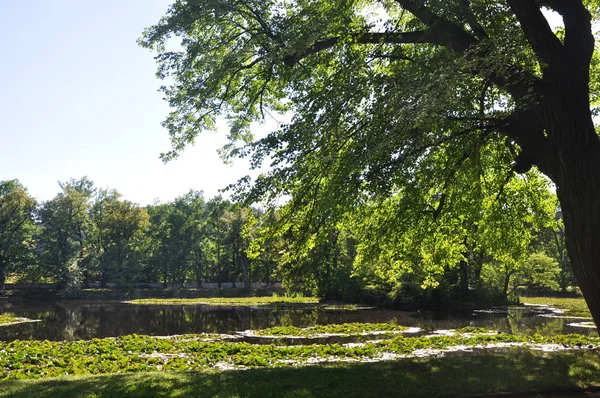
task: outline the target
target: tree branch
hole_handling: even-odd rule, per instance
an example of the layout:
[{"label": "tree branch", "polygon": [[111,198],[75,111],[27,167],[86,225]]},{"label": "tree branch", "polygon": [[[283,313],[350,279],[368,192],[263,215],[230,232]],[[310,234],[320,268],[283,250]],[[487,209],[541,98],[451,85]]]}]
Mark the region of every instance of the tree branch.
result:
[{"label": "tree branch", "polygon": [[539,58],[548,65],[552,66],[555,62],[556,57],[562,53],[562,44],[554,34],[547,21],[540,9],[536,4],[534,0],[508,0],[508,4],[517,18],[531,46]]},{"label": "tree branch", "polygon": [[539,119],[533,111],[529,110],[517,110],[507,117],[505,126],[501,127],[500,131],[517,142],[522,151],[516,158],[516,164],[512,167],[515,172],[522,173],[528,171],[534,164],[545,174],[552,179],[555,174],[554,165],[556,164],[549,140],[544,134],[544,128]]},{"label": "tree branch", "polygon": [[489,37],[486,32],[482,26],[477,20],[476,15],[472,12],[471,8],[470,0],[458,0],[458,3],[464,18],[469,25],[473,32],[479,39],[484,39]]},{"label": "tree branch", "polygon": [[410,0],[396,0],[402,7],[410,12],[430,28],[431,32],[439,36],[439,43],[449,47],[460,53],[462,53],[478,42],[476,38],[466,31],[461,27],[453,22],[436,14],[420,1]]},{"label": "tree branch", "polygon": [[288,55],[284,57],[284,63],[288,66],[293,66],[303,59],[313,54],[333,47],[339,43],[344,39],[348,39],[352,42],[363,44],[397,44],[420,43],[439,43],[438,38],[430,31],[417,31],[413,32],[372,32],[351,34],[345,38],[339,37],[333,37],[317,42],[302,52]]}]

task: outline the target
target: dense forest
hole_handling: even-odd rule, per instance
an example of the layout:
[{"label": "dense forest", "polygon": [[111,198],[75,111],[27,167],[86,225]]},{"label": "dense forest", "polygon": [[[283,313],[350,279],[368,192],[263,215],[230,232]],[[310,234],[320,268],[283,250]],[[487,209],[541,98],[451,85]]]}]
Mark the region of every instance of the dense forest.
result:
[{"label": "dense forest", "polygon": [[[368,201],[351,211],[340,223],[325,223],[316,216],[313,221],[321,224],[308,229],[297,219],[306,217],[292,201],[278,207],[251,207],[233,203],[219,196],[207,200],[199,191],[191,191],[167,203],[157,203],[144,207],[126,200],[115,190],[97,187],[88,178],[59,183],[60,192],[52,199],[38,203],[18,180],[0,181],[0,282],[52,282],[67,295],[76,295],[79,289],[91,286],[140,287],[147,283],[185,283],[200,287],[207,282],[249,288],[251,282],[282,282],[289,292],[315,295],[327,299],[405,303],[442,302],[449,299],[474,300],[506,298],[515,289],[522,286],[560,290],[564,291],[574,283],[566,253],[560,209],[548,182],[537,174],[529,174],[508,184],[499,193],[485,194],[485,186],[479,187],[477,201],[472,198],[455,204],[461,208],[438,215],[443,198],[437,198],[438,208],[406,193],[379,201]],[[397,214],[395,223],[390,223],[390,214]]]}]

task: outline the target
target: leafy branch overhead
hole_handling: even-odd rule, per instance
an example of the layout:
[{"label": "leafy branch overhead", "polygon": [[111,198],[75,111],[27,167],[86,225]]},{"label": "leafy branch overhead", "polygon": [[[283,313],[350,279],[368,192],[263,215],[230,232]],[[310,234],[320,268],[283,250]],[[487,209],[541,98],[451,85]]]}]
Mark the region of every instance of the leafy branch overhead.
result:
[{"label": "leafy branch overhead", "polygon": [[[273,172],[258,183],[258,190],[290,191],[294,188],[279,183],[306,174],[308,166],[294,167],[301,158],[316,158],[330,175],[336,153],[348,161],[364,159],[356,177],[369,181],[369,169],[385,170],[391,159],[403,158],[403,148],[427,148],[441,139],[460,138],[459,132],[469,129],[475,140],[489,127],[519,147],[515,169],[523,173],[534,163],[549,175],[553,174],[548,159],[553,156],[543,122],[533,115],[542,102],[544,82],[571,57],[589,57],[592,46],[581,46],[581,40],[573,44],[574,35],[593,44],[592,38],[583,36],[590,17],[584,7],[553,2],[543,4],[563,13],[568,28],[572,19],[579,24],[565,35],[563,44],[552,31],[535,1],[487,2],[482,1],[430,2],[425,6],[418,1],[401,0],[373,3],[365,1],[297,2],[220,0],[216,1],[177,1],[160,23],[146,31],[139,43],[158,50],[159,77],[173,76],[174,84],[162,88],[174,109],[165,122],[173,141],[173,150],[163,155],[164,160],[173,158],[204,129],[214,129],[217,115],[227,115],[231,125],[230,155],[252,155],[256,166],[268,156],[272,156]],[[292,109],[295,116],[292,123],[245,148],[236,148],[235,141],[251,142],[250,123],[264,117],[266,112],[284,112]],[[182,51],[167,51],[171,35],[181,36]],[[372,140],[388,148],[366,156],[361,149],[373,147]],[[424,149],[402,162],[407,167],[413,166]],[[486,124],[491,118],[504,123]]]},{"label": "leafy branch overhead", "polygon": [[[393,211],[395,223],[413,214],[416,223],[424,215],[438,221],[467,202],[465,194],[506,207],[507,191],[540,172],[555,184],[564,218],[570,257],[588,303],[600,322],[600,228],[600,216],[595,204],[600,193],[600,143],[592,117],[599,101],[598,58],[591,25],[600,15],[596,0],[382,0],[297,1],[271,0],[176,0],[160,23],[146,30],[139,43],[157,51],[160,78],[172,77],[172,83],[162,88],[173,110],[164,122],[172,138],[173,150],[163,155],[164,161],[175,157],[205,129],[215,129],[216,117],[226,116],[230,124],[230,142],[225,149],[229,157],[249,157],[254,168],[268,162],[271,169],[252,182],[247,177],[234,186],[237,194],[246,201],[273,200],[284,194],[290,198],[287,221],[304,219],[304,227],[293,227],[295,235],[308,236],[321,226],[334,225],[365,204],[384,202],[393,198],[412,204],[400,213]],[[283,112],[293,117],[289,123],[257,139],[251,135],[250,124]],[[172,50],[171,36],[179,36],[182,45]]]}]

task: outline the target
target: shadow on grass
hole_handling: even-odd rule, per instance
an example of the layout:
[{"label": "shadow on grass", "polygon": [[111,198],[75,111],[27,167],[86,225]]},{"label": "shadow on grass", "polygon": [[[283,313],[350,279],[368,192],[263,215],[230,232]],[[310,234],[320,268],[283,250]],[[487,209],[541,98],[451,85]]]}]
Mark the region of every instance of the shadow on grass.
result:
[{"label": "shadow on grass", "polygon": [[513,350],[509,353],[461,356],[427,359],[418,359],[373,363],[336,364],[293,368],[278,368],[208,373],[144,373],[0,382],[0,396],[29,397],[277,397],[429,397],[463,396],[511,391],[536,391],[557,388],[573,388],[600,384],[600,357],[597,351],[585,351],[553,353],[549,356],[530,352],[526,350]]}]

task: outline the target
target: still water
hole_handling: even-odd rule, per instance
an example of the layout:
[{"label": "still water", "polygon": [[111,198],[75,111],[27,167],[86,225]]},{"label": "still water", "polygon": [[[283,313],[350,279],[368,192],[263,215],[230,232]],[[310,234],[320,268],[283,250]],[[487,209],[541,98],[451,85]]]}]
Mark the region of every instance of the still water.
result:
[{"label": "still water", "polygon": [[567,325],[581,320],[569,318],[552,318],[538,309],[519,307],[489,309],[461,312],[409,312],[377,309],[350,311],[314,310],[281,310],[239,307],[217,307],[201,305],[190,305],[167,306],[160,305],[144,306],[115,302],[22,302],[18,303],[0,303],[0,313],[41,321],[0,327],[0,340],[11,341],[16,339],[55,340],[76,340],[117,336],[135,333],[160,336],[190,333],[231,333],[251,329],[262,329],[279,325],[305,327],[318,324],[357,322],[389,322],[401,325],[419,327],[427,331],[456,328],[468,326],[483,327],[507,333],[546,334],[576,333],[598,335],[596,329],[587,329]]}]

